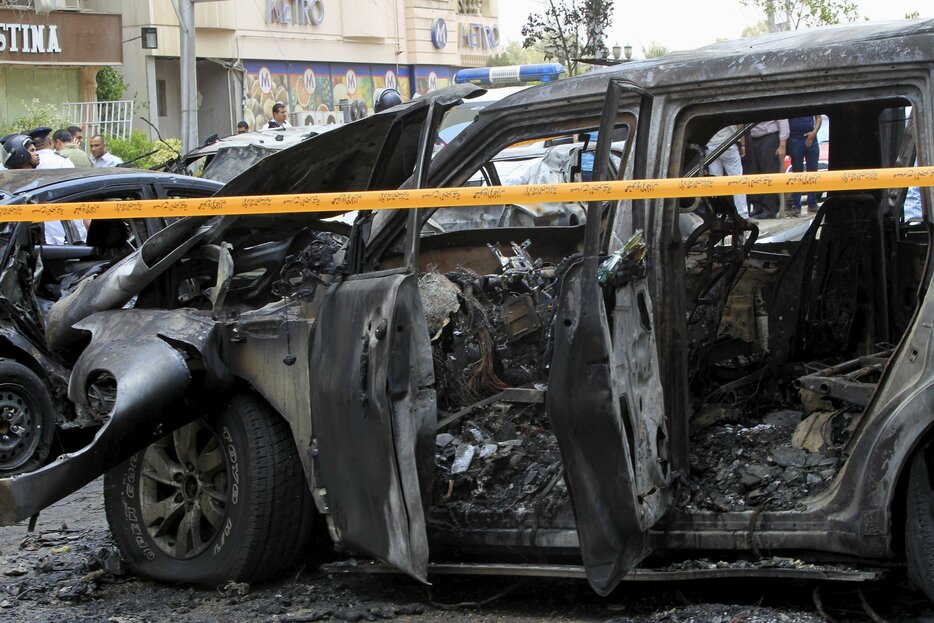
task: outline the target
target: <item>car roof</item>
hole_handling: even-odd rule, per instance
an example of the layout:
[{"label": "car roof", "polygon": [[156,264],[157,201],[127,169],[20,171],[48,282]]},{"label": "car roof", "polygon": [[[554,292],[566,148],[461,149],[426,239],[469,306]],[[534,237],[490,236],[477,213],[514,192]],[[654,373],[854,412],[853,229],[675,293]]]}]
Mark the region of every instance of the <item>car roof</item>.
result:
[{"label": "car roof", "polygon": [[672,52],[662,57],[626,62],[613,66],[597,69],[581,76],[563,79],[525,89],[491,104],[479,113],[481,117],[495,110],[524,105],[546,99],[576,98],[583,96],[603,97],[607,89],[607,79],[617,76],[655,93],[681,90],[686,87],[722,81],[735,84],[736,75],[768,77],[788,73],[813,72],[816,65],[824,72],[836,69],[851,72],[854,66],[877,65],[881,63],[904,64],[931,61],[931,36],[934,32],[934,19],[916,19],[898,21],[849,24],[767,34],[754,37],[720,42],[696,49]]},{"label": "car roof", "polygon": [[216,142],[192,150],[184,157],[188,161],[216,153],[222,149],[255,145],[272,150],[278,150],[292,145],[303,140],[326,132],[340,126],[334,125],[310,125],[306,126],[272,129],[267,129],[231,135],[219,138]]},{"label": "car roof", "polygon": [[181,181],[191,185],[218,188],[222,187],[220,183],[193,177],[147,170],[127,168],[72,168],[66,169],[0,170],[0,192],[8,196],[14,196],[39,190],[54,185],[73,185],[95,183],[104,184],[135,179],[149,183],[160,181],[169,184],[176,184]]}]

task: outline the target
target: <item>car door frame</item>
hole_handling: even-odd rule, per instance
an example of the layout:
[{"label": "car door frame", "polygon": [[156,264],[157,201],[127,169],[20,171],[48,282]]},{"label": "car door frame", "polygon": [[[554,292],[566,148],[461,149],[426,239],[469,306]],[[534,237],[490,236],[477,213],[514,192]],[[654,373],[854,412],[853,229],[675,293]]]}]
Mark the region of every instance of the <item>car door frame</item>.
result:
[{"label": "car door frame", "polygon": [[[426,513],[431,491],[435,432],[437,422],[432,351],[418,287],[417,268],[420,210],[414,209],[408,213],[403,266],[390,270],[367,270],[362,263],[351,264],[356,271],[328,287],[323,296],[311,340],[309,366],[322,361],[342,361],[314,382],[311,391],[311,412],[321,474],[326,490],[329,523],[333,533],[347,547],[376,557],[426,583],[429,554]],[[416,188],[425,185],[437,127],[445,110],[454,104],[431,101],[421,128],[413,178]],[[352,235],[347,257],[365,257],[366,236]],[[380,178],[375,169],[370,180]],[[405,124],[404,114],[398,121]]]}]

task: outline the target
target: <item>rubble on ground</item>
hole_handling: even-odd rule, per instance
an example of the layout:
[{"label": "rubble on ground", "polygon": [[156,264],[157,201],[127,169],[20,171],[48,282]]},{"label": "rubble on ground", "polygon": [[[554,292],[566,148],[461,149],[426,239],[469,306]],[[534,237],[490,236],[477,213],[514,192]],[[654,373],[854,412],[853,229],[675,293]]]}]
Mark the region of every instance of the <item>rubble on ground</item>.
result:
[{"label": "rubble on ground", "polygon": [[721,512],[755,510],[787,510],[804,508],[803,499],[820,491],[833,481],[844,459],[841,448],[823,446],[821,451],[813,452],[794,446],[792,440],[802,420],[801,411],[785,409],[769,411],[760,419],[737,421],[721,418],[717,423],[695,431],[691,438],[690,475],[681,485],[676,501],[677,506],[686,512],[717,511]]},{"label": "rubble on ground", "polygon": [[776,609],[756,606],[726,604],[722,605],[704,604],[667,609],[647,617],[622,617],[609,619],[605,623],[720,623],[821,623],[826,619],[816,614],[789,611],[785,612]]},{"label": "rubble on ground", "polygon": [[505,256],[497,247],[492,250],[504,268],[501,275],[479,275],[464,269],[443,274],[431,271],[420,276],[419,285],[432,340],[440,412],[430,524],[436,528],[457,531],[468,524],[472,529],[551,526],[574,527],[558,444],[542,405],[547,377],[546,355],[554,305],[555,269],[529,257],[526,245],[512,244],[512,256]]},{"label": "rubble on ground", "polygon": [[511,404],[499,402],[450,426],[437,435],[434,488],[430,521],[434,527],[454,531],[467,526],[471,528],[573,527],[573,518],[558,445],[554,434],[550,429],[541,404]]}]

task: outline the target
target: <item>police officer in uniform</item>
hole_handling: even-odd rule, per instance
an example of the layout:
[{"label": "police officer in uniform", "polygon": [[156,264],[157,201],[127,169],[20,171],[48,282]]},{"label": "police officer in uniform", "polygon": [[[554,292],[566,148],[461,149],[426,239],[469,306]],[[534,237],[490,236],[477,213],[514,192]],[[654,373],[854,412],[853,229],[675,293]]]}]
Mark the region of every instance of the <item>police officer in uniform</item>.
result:
[{"label": "police officer in uniform", "polygon": [[2,164],[7,169],[34,169],[38,163],[38,156],[33,141],[29,136],[22,134],[14,134],[6,136],[2,140],[2,145],[5,152],[4,160]]},{"label": "police officer in uniform", "polygon": [[35,144],[39,157],[39,163],[36,169],[54,169],[75,168],[74,163],[67,157],[57,152],[53,149],[53,145],[51,137],[52,129],[47,127],[39,127],[29,132],[29,136]]}]

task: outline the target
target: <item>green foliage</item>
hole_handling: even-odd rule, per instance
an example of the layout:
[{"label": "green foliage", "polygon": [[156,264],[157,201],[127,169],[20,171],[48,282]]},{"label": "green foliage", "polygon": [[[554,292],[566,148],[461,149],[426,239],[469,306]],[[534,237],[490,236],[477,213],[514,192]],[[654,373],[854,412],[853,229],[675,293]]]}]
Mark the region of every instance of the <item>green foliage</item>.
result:
[{"label": "green foliage", "polygon": [[583,68],[579,68],[578,58],[599,57],[605,46],[604,35],[611,23],[614,6],[613,0],[543,0],[543,12],[530,14],[526,23],[521,30],[524,48],[537,47],[545,52],[545,58],[556,57],[564,66],[570,76],[578,75]]},{"label": "green foliage", "polygon": [[653,58],[667,55],[669,53],[669,49],[657,42],[653,41],[648,47],[642,47],[642,51],[644,58]]},{"label": "green foliage", "polygon": [[768,33],[768,23],[765,21],[760,21],[754,25],[745,27],[741,33],[741,37],[745,38],[748,37],[754,37],[763,34]]},{"label": "green foliage", "polygon": [[771,16],[773,22],[778,23],[787,22],[789,30],[841,23],[843,21],[852,22],[860,19],[857,3],[852,0],[740,0],[746,6],[755,6],[760,8],[765,14],[767,18]]},{"label": "green foliage", "polygon": [[130,165],[135,168],[150,169],[157,168],[169,160],[176,157],[181,150],[181,140],[176,138],[169,138],[165,142],[157,140],[150,140],[144,131],[134,130],[128,140],[111,137],[106,139],[108,151],[122,158],[126,162],[144,156]]},{"label": "green foliage", "polygon": [[505,66],[540,63],[543,62],[544,54],[540,49],[532,48],[524,48],[519,42],[511,41],[502,52],[491,57],[487,66]]},{"label": "green foliage", "polygon": [[96,81],[97,85],[96,94],[98,101],[111,101],[122,100],[127,87],[127,85],[122,75],[115,68],[106,66],[97,72],[96,77]]},{"label": "green foliage", "polygon": [[23,103],[23,108],[29,112],[8,124],[0,126],[0,136],[5,136],[12,133],[25,133],[35,128],[45,126],[54,130],[66,127],[71,124],[61,116],[60,110],[54,104],[42,104],[38,99],[33,99],[30,104]]}]

